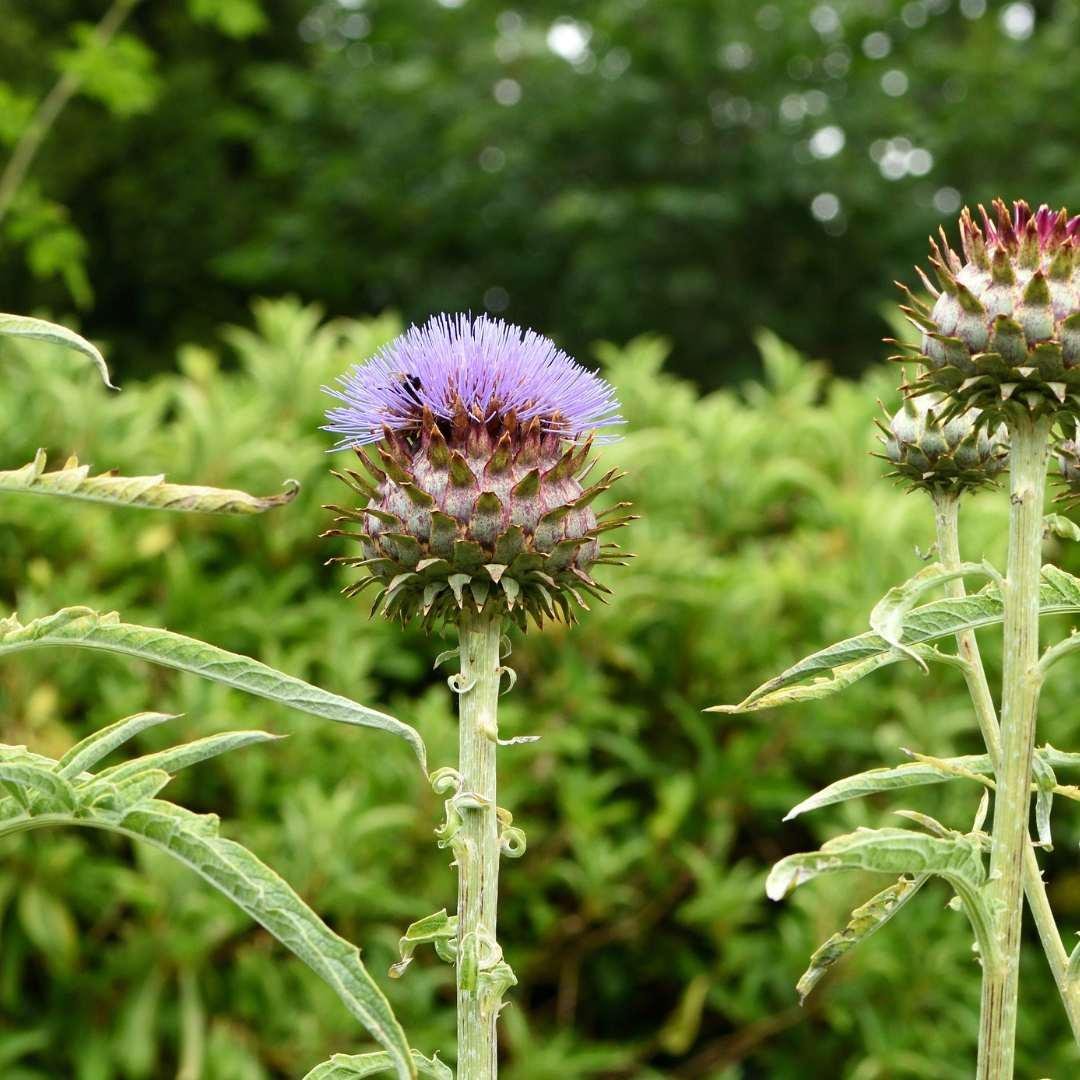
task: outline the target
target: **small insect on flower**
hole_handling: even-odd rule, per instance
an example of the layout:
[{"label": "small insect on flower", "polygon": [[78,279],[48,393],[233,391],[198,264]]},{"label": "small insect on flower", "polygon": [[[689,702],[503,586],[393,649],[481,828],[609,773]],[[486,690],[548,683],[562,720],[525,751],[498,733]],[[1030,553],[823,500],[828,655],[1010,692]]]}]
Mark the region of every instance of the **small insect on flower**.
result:
[{"label": "small insect on flower", "polygon": [[1026,202],[1014,202],[1011,212],[1002,200],[994,201],[991,214],[980,207],[981,225],[966,208],[959,221],[963,258],[950,248],[943,229],[940,245],[931,237],[931,265],[940,289],[919,270],[922,282],[935,299],[931,308],[901,285],[909,301],[902,309],[922,335],[921,344],[895,360],[919,362],[924,368],[910,390],[914,393],[936,392],[948,396],[951,414],[977,407],[983,424],[996,426],[1012,402],[1036,415],[1080,415],[1080,215],[1070,217],[1065,209],[1055,211],[1044,205],[1034,212]]},{"label": "small insect on flower", "polygon": [[357,538],[364,554],[330,560],[366,570],[366,577],[343,591],[351,597],[373,583],[380,587],[372,610],[405,621],[417,615],[428,625],[452,617],[467,603],[479,611],[493,605],[524,627],[528,615],[541,625],[544,616],[574,621],[575,607],[587,608],[586,595],[601,599],[609,590],[590,575],[595,564],[623,562],[618,544],[602,543],[602,534],[631,520],[623,502],[597,513],[591,505],[620,475],[614,469],[586,488],[592,446],[614,438],[607,429],[622,422],[612,387],[540,335],[491,318],[441,315],[411,329],[324,390],[342,403],[328,411],[326,429],[340,436],[338,448],[354,448],[368,476],[350,470],[335,473],[367,500],[363,507],[327,507],[338,514],[334,524],[358,523],[358,533],[333,528],[327,534]]}]

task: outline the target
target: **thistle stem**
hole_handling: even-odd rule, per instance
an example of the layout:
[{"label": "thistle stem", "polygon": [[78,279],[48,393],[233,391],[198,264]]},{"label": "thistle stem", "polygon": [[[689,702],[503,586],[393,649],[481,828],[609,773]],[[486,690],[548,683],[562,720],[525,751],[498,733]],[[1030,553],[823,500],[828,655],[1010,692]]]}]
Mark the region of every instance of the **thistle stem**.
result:
[{"label": "thistle stem", "polygon": [[1012,1080],[1014,1064],[1025,852],[1029,845],[1030,790],[1040,676],[1038,667],[1040,574],[1043,508],[1051,419],[1033,417],[1018,408],[1009,418],[1010,446],[1010,526],[1007,574],[1004,589],[1004,648],[1000,767],[997,771],[989,888],[996,910],[1000,963],[984,964],[978,1071],[979,1080]]},{"label": "thistle stem", "polygon": [[[1068,957],[1053,914],[1033,845],[1028,837],[1023,854],[1023,875],[1024,889],[1051,972],[1065,1008],[1075,1040],[1080,1044],[1080,984],[1072,984],[1067,977]],[[1000,769],[1001,745],[998,717],[974,631],[966,630],[956,634],[958,653],[967,663],[965,678],[980,728],[995,774]],[[961,561],[958,532],[959,496],[940,492],[933,495],[939,560],[946,569],[957,567]],[[965,584],[959,578],[947,583],[946,592],[959,599],[965,595]]]},{"label": "thistle stem", "polygon": [[463,798],[461,840],[455,849],[459,875],[457,976],[458,1080],[494,1080],[497,1074],[497,1047],[496,1024],[502,988],[493,984],[492,971],[502,961],[496,937],[500,845],[496,803],[497,702],[499,694],[502,617],[464,611],[460,621],[461,692],[459,698],[459,770],[461,781],[459,798]]}]

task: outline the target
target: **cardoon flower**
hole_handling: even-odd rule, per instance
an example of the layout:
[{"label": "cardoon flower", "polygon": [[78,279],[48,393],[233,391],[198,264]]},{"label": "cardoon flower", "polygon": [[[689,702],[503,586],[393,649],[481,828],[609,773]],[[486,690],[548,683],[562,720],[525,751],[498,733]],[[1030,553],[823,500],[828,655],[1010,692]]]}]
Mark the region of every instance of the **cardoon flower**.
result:
[{"label": "cardoon flower", "polygon": [[1070,218],[1065,208],[1055,212],[1045,205],[1033,212],[1025,201],[1015,202],[1011,212],[1001,200],[994,201],[991,215],[980,206],[981,226],[966,208],[959,221],[963,258],[950,248],[943,230],[940,245],[931,238],[931,262],[940,290],[919,270],[923,282],[936,299],[931,309],[908,293],[910,304],[903,311],[924,336],[914,355],[895,359],[919,361],[925,368],[912,388],[916,393],[935,391],[949,396],[953,412],[979,407],[983,423],[994,424],[1002,417],[1006,401],[1020,402],[1033,416],[1080,413],[1080,215]]},{"label": "cardoon flower", "polygon": [[877,422],[885,452],[877,455],[895,466],[890,475],[908,482],[912,490],[959,494],[990,484],[1007,467],[1008,439],[1004,425],[991,432],[979,422],[979,412],[973,409],[942,419],[949,411],[949,402],[938,394],[928,393],[915,397],[908,397],[887,423]]},{"label": "cardoon flower", "polygon": [[590,504],[619,477],[614,469],[584,488],[592,445],[613,437],[596,431],[621,422],[612,387],[541,336],[498,320],[440,315],[409,331],[340,378],[338,387],[324,389],[343,404],[328,411],[328,430],[341,436],[339,447],[354,447],[370,479],[351,470],[338,475],[367,500],[363,508],[329,507],[345,519],[359,523],[360,533],[329,532],[358,539],[363,556],[336,560],[365,569],[367,576],[344,591],[353,596],[372,583],[380,586],[373,609],[405,621],[418,614],[429,625],[462,609],[507,613],[523,629],[528,615],[540,624],[544,616],[574,621],[575,606],[587,608],[586,595],[601,598],[607,590],[589,574],[596,563],[619,562],[618,545],[601,543],[601,534],[626,523],[625,502],[597,514]]}]

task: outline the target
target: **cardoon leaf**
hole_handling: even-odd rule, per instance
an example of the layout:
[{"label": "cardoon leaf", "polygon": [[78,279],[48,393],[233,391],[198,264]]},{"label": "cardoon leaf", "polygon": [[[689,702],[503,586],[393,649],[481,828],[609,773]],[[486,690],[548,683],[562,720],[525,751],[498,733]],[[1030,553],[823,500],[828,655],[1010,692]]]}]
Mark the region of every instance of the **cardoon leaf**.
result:
[{"label": "cardoon leaf", "polygon": [[220,733],[135,758],[102,771],[97,777],[117,782],[136,776],[147,770],[163,770],[171,776],[182,769],[239,748],[261,742],[276,741],[285,737],[258,730],[245,730]]},{"label": "cardoon leaf", "polygon": [[73,779],[94,766],[97,762],[141,732],[151,727],[176,718],[174,715],[152,712],[144,712],[127,717],[93,733],[69,749],[57,762],[57,774],[66,779]]},{"label": "cardoon leaf", "polygon": [[[389,1071],[392,1066],[390,1057],[385,1051],[358,1055],[335,1054],[329,1061],[322,1063],[306,1074],[303,1080],[355,1080]],[[453,1080],[453,1071],[436,1057],[427,1058],[413,1049],[412,1059],[418,1075],[439,1080]]]},{"label": "cardoon leaf", "polygon": [[51,495],[113,505],[174,511],[234,515],[253,515],[289,503],[296,497],[300,486],[294,481],[287,481],[283,493],[259,498],[238,490],[168,483],[162,474],[137,477],[123,477],[110,472],[91,477],[89,466],[80,465],[76,457],[69,458],[61,468],[46,472],[46,452],[39,449],[33,461],[18,469],[0,472],[0,491]]},{"label": "cardoon leaf", "polygon": [[[798,804],[783,819],[790,820],[804,813],[837,803],[881,792],[940,783],[958,778],[957,773],[924,761],[914,761],[891,767],[873,769],[838,780]],[[991,773],[990,756],[983,754],[944,759],[949,763],[971,772],[987,775]]]},{"label": "cardoon leaf", "polygon": [[[855,677],[844,679],[843,686],[848,685],[889,661],[884,659],[894,648],[878,634],[871,631],[839,642],[806,657],[757,688],[738,705],[716,707],[707,711],[744,712],[767,707],[759,703],[768,696],[770,704],[782,704],[791,699],[776,695],[777,691],[796,685],[818,673],[843,671]],[[962,597],[942,599],[912,610],[903,617],[901,641],[908,647],[952,636],[959,632],[978,629],[1002,622],[1003,606],[999,589],[993,583],[979,592]],[[1043,567],[1040,591],[1040,613],[1045,615],[1080,612],[1080,579],[1050,564]],[[865,667],[856,668],[852,666],[861,661],[867,662]],[[868,662],[875,658],[880,659],[877,665]]]},{"label": "cardoon leaf", "polygon": [[109,372],[104,358],[96,346],[78,334],[62,326],[36,318],[11,314],[0,313],[0,334],[41,340],[66,347],[81,353],[86,356],[93,362],[106,386],[116,389],[110,380]]},{"label": "cardoon leaf", "polygon": [[798,886],[823,873],[855,869],[896,874],[936,874],[967,891],[978,890],[985,881],[985,871],[978,846],[972,839],[959,835],[949,838],[936,837],[906,829],[887,828],[883,829],[861,829],[826,842],[819,851],[794,854],[783,859],[774,866],[768,877],[766,886],[768,897],[780,900]]},{"label": "cardoon leaf", "polygon": [[25,790],[39,793],[48,800],[49,805],[44,808],[47,812],[59,811],[63,812],[75,810],[76,802],[76,794],[67,780],[34,763],[22,763],[0,762],[0,779]]},{"label": "cardoon leaf", "polygon": [[22,625],[15,616],[0,621],[0,655],[41,646],[63,645],[119,653],[191,673],[313,715],[343,723],[375,728],[400,736],[410,744],[426,772],[426,750],[417,730],[390,716],[314,686],[252,659],[170,631],[122,623],[116,613],[100,614],[86,607],[72,607]]},{"label": "cardoon leaf", "polygon": [[902,876],[894,883],[872,897],[864,904],[853,910],[850,920],[844,928],[831,936],[812,954],[809,966],[797,983],[796,988],[801,1005],[828,970],[857,945],[871,936],[897,914],[929,879],[929,874],[914,877]]},{"label": "cardoon leaf", "polygon": [[975,574],[986,576],[990,572],[986,566],[972,563],[965,563],[951,570],[937,563],[925,568],[902,584],[891,588],[872,610],[869,619],[871,628],[889,644],[915,660],[924,670],[928,671],[925,660],[902,640],[905,632],[904,620],[919,599],[927,593],[952,580]]},{"label": "cardoon leaf", "polygon": [[1035,814],[1038,845],[1049,851],[1053,849],[1051,830],[1051,817],[1054,789],[1057,785],[1057,778],[1051,765],[1036,752],[1032,757],[1032,768],[1033,778],[1036,789],[1036,809]]},{"label": "cardoon leaf", "polygon": [[[55,761],[46,766],[0,764],[0,776],[68,800],[71,805],[65,812],[50,808],[45,819],[29,814],[4,803],[5,815],[0,820],[0,836],[53,824],[80,825],[103,829],[148,842],[185,864],[229,898],[308,965],[333,988],[352,1014],[385,1049],[383,1068],[394,1071],[401,1080],[410,1080],[418,1074],[404,1035],[386,999],[361,963],[358,949],[331,931],[282,878],[241,845],[218,835],[218,819],[213,815],[199,815],[158,799],[144,799],[122,815],[84,800],[76,807],[77,792],[53,771]],[[128,784],[166,775],[152,772],[129,779]],[[95,780],[78,789],[88,795],[95,795]]]},{"label": "cardoon leaf", "polygon": [[1075,541],[1080,541],[1080,525],[1068,518],[1058,514],[1049,514],[1044,517],[1044,530],[1048,535],[1053,534],[1060,538]]}]

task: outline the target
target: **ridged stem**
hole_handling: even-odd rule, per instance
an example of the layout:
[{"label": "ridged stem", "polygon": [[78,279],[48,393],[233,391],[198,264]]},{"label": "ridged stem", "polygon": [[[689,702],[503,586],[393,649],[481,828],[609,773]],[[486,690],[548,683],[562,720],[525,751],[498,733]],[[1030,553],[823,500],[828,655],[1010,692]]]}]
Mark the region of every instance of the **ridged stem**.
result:
[{"label": "ridged stem", "polygon": [[[1029,837],[1023,852],[1023,875],[1024,889],[1051,972],[1065,1008],[1075,1040],[1080,1044],[1080,983],[1071,984],[1067,977],[1068,957],[1051,908],[1034,848]],[[967,663],[965,679],[975,710],[978,722],[995,774],[1000,767],[1001,747],[998,717],[974,631],[968,630],[956,634],[958,653]],[[958,567],[961,561],[958,532],[959,499],[955,494],[938,492],[933,494],[939,562],[948,569]],[[965,586],[960,578],[947,583],[946,592],[959,599],[965,595]]]},{"label": "ridged stem", "polygon": [[501,958],[496,941],[500,848],[496,801],[497,706],[499,693],[502,617],[478,614],[464,610],[460,622],[461,692],[459,696],[459,770],[461,781],[459,798],[463,798],[461,840],[455,847],[459,877],[457,978],[458,1080],[494,1080],[497,1074],[496,1022],[502,991],[495,993],[487,973]]},{"label": "ridged stem", "polygon": [[1010,415],[1010,525],[1007,573],[1004,588],[1003,670],[1000,767],[997,771],[989,886],[991,899],[995,906],[1000,963],[984,966],[978,1069],[979,1080],[1012,1080],[1014,1068],[1025,855],[1029,842],[1030,793],[1038,695],[1039,599],[1044,494],[1051,419],[1033,417],[1019,408]]}]

